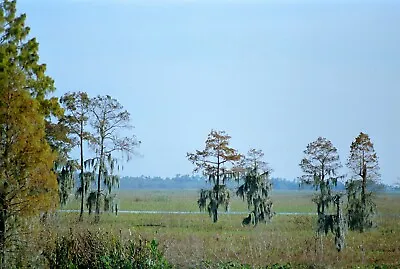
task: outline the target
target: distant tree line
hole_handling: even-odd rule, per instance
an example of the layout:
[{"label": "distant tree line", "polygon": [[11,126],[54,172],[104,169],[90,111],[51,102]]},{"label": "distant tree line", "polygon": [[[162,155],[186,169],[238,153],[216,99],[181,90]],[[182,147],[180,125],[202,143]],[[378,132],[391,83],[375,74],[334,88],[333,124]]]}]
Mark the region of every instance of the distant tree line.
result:
[{"label": "distant tree line", "polygon": [[[172,177],[161,177],[157,176],[153,177],[147,176],[125,176],[120,178],[119,183],[119,189],[123,190],[146,189],[183,189],[185,190],[207,188],[208,184],[205,177],[200,175],[182,175],[178,174]],[[301,186],[299,181],[295,179],[289,180],[282,178],[276,178],[272,177],[270,180],[274,190],[313,190],[312,186]],[[231,190],[236,190],[243,180],[227,182],[227,187]],[[345,186],[343,182],[338,182],[338,185],[333,189],[338,190],[345,190]],[[79,178],[75,177],[77,181],[76,185],[79,185]]]}]

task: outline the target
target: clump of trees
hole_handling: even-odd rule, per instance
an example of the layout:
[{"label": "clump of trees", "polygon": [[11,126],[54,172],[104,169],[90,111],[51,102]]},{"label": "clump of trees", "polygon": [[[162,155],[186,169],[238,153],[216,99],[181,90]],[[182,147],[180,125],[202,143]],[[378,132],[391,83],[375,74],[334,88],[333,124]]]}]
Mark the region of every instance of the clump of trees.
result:
[{"label": "clump of trees", "polygon": [[207,209],[214,222],[218,222],[218,210],[220,205],[223,205],[226,211],[228,210],[230,198],[230,192],[226,185],[227,180],[233,179],[244,182],[237,190],[236,194],[244,200],[246,198],[250,212],[249,216],[243,220],[242,224],[247,225],[252,222],[255,226],[261,221],[266,222],[270,221],[274,214],[272,210],[272,201],[270,198],[270,194],[272,187],[269,177],[271,170],[268,166],[262,159],[264,155],[261,150],[251,149],[246,157],[238,153],[238,151],[229,146],[230,136],[224,131],[219,131],[211,130],[205,143],[206,145],[204,150],[197,150],[193,153],[187,153],[187,159],[195,165],[194,172],[201,172],[213,186],[211,189],[202,189],[198,201],[200,210]]},{"label": "clump of trees", "polygon": [[[304,152],[305,156],[302,160],[300,164],[303,174],[300,178],[302,184],[309,184],[315,187],[318,192],[313,199],[317,206],[318,221],[317,230],[318,234],[328,234],[329,230],[335,234],[335,242],[338,252],[345,246],[345,237],[346,229],[357,230],[363,232],[373,226],[373,217],[376,212],[376,207],[372,197],[374,193],[371,186],[376,184],[380,178],[378,160],[376,153],[368,135],[361,132],[351,144],[347,165],[351,173],[351,177],[346,181],[346,193],[334,193],[331,188],[336,185],[339,179],[346,177],[338,172],[342,167],[337,150],[328,139],[320,137],[315,141],[309,144]],[[346,217],[343,216],[342,207],[342,196],[347,195]],[[334,214],[330,214],[327,210],[334,203]]]},{"label": "clump of trees", "polygon": [[[72,147],[80,147],[80,174],[79,172],[80,186],[76,193],[80,198],[80,215],[79,220],[83,220],[84,197],[89,192],[90,184],[94,182],[96,185],[96,190],[92,190],[88,196],[86,202],[90,215],[94,206],[95,210],[95,220],[97,223],[100,219],[100,212],[101,202],[103,202],[105,211],[109,211],[113,209],[113,204],[115,196],[112,192],[113,188],[118,186],[119,178],[117,173],[120,167],[118,163],[118,159],[114,156],[116,152],[123,154],[128,161],[134,153],[136,148],[140,143],[134,135],[130,137],[120,135],[121,131],[128,130],[132,128],[130,124],[130,113],[115,99],[108,95],[91,98],[84,92],[72,92],[64,95],[60,100],[64,107],[66,112],[62,122],[65,124],[69,131],[68,133],[72,142]],[[87,159],[84,158],[84,141],[88,144],[95,156]]]},{"label": "clump of trees", "polygon": [[[111,153],[118,151],[130,154],[139,143],[134,137],[119,136],[118,131],[129,127],[129,113],[114,99],[109,96],[90,98],[85,92],[68,93],[60,99],[48,96],[55,90],[53,79],[46,74],[46,65],[39,62],[39,45],[36,39],[29,37],[30,28],[25,25],[26,14],[17,15],[16,1],[3,0],[0,4],[0,267],[4,268],[7,263],[7,251],[13,251],[13,246],[24,219],[41,214],[44,217],[58,206],[66,203],[74,187],[76,171],[79,171],[80,185],[78,193],[81,197],[81,209],[80,220],[82,220],[84,197],[93,175],[97,175],[98,183],[96,206],[96,219],[99,219],[99,205],[100,181],[108,187],[108,194],[117,181],[117,177],[115,173],[116,159]],[[85,142],[89,142],[96,155],[95,159],[98,170],[85,170],[84,149]],[[71,150],[78,145],[81,151],[79,162],[70,157]],[[108,201],[113,196],[107,195]],[[87,127],[91,122],[91,130]]]}]

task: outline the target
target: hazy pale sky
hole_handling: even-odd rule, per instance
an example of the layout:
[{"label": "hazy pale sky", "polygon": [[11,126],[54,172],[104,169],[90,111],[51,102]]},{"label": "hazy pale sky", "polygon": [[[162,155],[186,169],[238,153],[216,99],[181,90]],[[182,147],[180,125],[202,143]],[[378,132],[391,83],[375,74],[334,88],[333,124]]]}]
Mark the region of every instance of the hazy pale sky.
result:
[{"label": "hazy pale sky", "polygon": [[135,133],[142,142],[140,152],[143,156],[126,164],[122,175],[170,176],[191,173],[193,166],[186,160],[186,152],[202,149],[210,129],[225,130],[232,136],[231,145],[244,153],[251,147],[264,150],[266,159],[274,170],[273,176],[292,179],[301,175],[299,164],[307,144],[322,136],[330,139],[338,149],[343,165],[346,160],[351,142],[362,131],[370,135],[380,160],[382,178],[385,183],[393,183],[400,175],[400,1],[332,1],[176,0],[18,0],[18,11],[27,13],[27,23],[40,44],[41,61],[48,65],[48,74],[55,79],[58,97],[68,91],[86,90],[91,96],[109,94],[119,100],[131,114]]}]

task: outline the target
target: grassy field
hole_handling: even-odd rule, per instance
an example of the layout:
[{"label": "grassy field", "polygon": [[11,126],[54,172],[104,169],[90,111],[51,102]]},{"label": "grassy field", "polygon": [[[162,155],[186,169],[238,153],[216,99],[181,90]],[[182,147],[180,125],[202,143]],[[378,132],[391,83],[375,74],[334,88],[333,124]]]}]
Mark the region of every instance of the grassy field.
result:
[{"label": "grassy field", "polygon": [[[63,213],[60,220],[68,227],[77,225],[95,227],[117,232],[125,237],[134,236],[140,236],[149,239],[157,239],[168,260],[178,267],[207,267],[204,262],[208,261],[212,264],[231,261],[258,267],[277,263],[282,264],[286,263],[319,266],[325,268],[336,268],[380,265],[385,264],[395,268],[400,266],[400,195],[390,194],[377,196],[378,210],[380,214],[377,218],[377,228],[363,234],[356,232],[349,232],[346,237],[346,248],[340,254],[336,251],[332,233],[321,240],[314,235],[316,216],[290,215],[276,215],[270,224],[253,227],[241,227],[241,220],[246,215],[221,215],[218,223],[214,224],[206,213],[193,215],[165,214],[120,214],[116,216],[107,213],[102,215],[101,223],[95,226],[90,222],[94,220],[86,215],[84,224],[76,224],[77,213]],[[119,193],[120,210],[198,211],[196,202],[198,191],[178,191],[123,191]],[[294,191],[292,192],[274,192],[272,197],[274,201],[274,211],[279,212],[314,212],[314,206],[311,200],[312,192]],[[247,211],[246,203],[233,196],[231,211]],[[78,208],[77,202],[72,202],[68,208]]]},{"label": "grassy field", "polygon": [[[141,210],[178,211],[198,212],[199,210],[197,202],[199,190],[150,190],[128,191],[127,190],[118,192],[119,210]],[[274,201],[274,210],[277,212],[314,212],[314,204],[311,202],[312,192],[306,191],[280,191],[272,193],[272,198]],[[247,211],[247,204],[237,197],[238,196],[233,195],[231,199],[230,211]],[[73,200],[64,208],[69,209],[79,209],[78,201]]]}]

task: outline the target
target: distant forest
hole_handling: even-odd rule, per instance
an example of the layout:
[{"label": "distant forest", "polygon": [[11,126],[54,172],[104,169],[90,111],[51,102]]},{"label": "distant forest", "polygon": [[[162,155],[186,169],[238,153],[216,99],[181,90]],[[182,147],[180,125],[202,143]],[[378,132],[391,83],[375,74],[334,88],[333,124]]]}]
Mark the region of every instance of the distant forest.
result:
[{"label": "distant forest", "polygon": [[[120,180],[120,189],[124,190],[135,189],[201,189],[209,186],[209,184],[204,177],[199,176],[183,175],[178,174],[174,177],[166,177],[168,178],[143,176],[137,177],[122,177]],[[314,189],[310,186],[300,186],[298,181],[292,179],[292,181],[280,178],[272,178],[273,189],[278,190],[297,190],[301,189],[308,190]],[[229,181],[227,184],[228,188],[232,189],[236,189],[241,183],[241,181]],[[338,182],[337,190],[344,190],[344,183]]]},{"label": "distant forest", "polygon": [[[183,175],[177,174],[176,176],[163,178],[164,177],[151,177],[147,176],[131,177],[121,177],[119,185],[121,190],[140,189],[199,189],[206,188],[209,184],[204,177],[191,175]],[[272,178],[273,190],[313,190],[312,186],[307,185],[301,186],[298,180],[289,180],[281,178]],[[394,187],[382,184],[374,186],[375,190],[382,191],[393,191],[397,189]],[[227,186],[231,189],[236,189],[240,185],[237,181],[227,182]],[[339,182],[334,190],[341,191],[345,191],[345,183]]]}]

